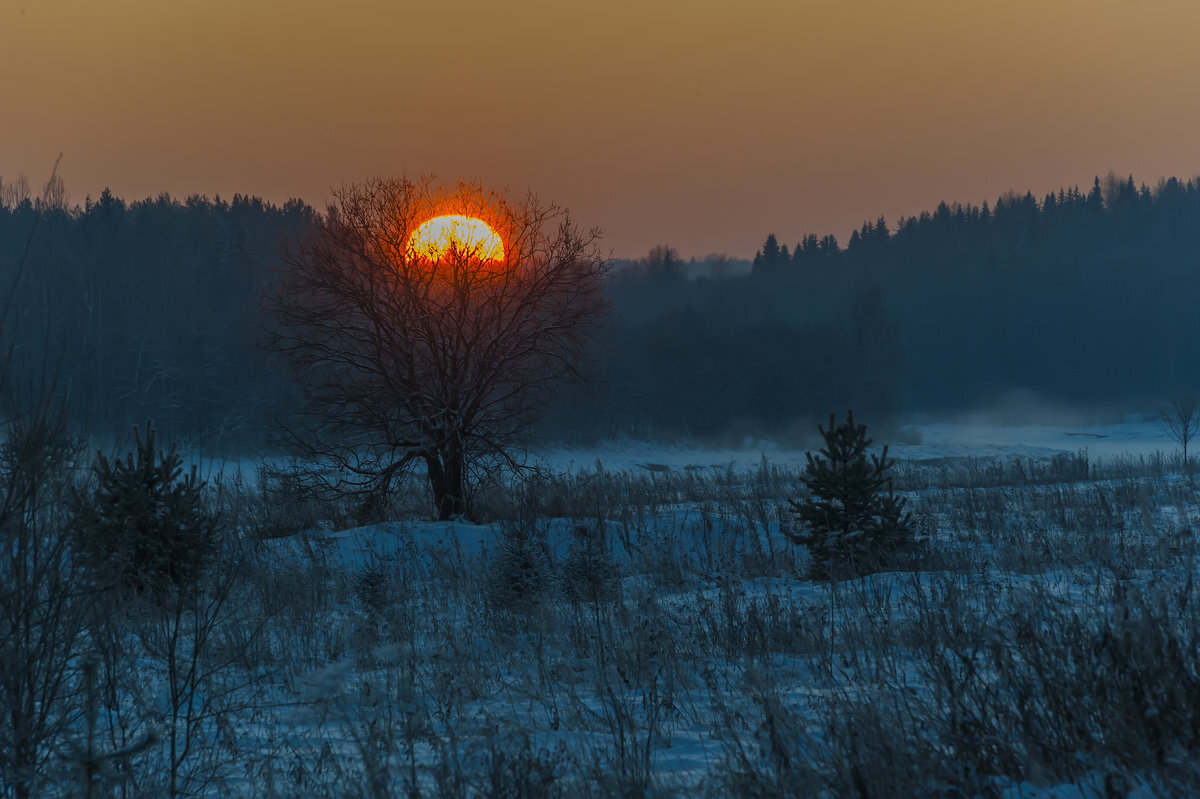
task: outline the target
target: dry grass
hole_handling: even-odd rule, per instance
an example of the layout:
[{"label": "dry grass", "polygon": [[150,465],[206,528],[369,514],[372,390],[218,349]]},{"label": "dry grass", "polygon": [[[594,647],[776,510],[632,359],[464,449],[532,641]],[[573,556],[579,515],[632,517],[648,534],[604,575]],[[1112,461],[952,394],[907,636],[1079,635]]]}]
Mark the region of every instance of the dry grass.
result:
[{"label": "dry grass", "polygon": [[[511,495],[480,495],[497,531],[483,549],[418,542],[416,521],[398,524],[395,549],[350,563],[299,536],[263,541],[241,550],[230,598],[239,613],[220,618],[195,662],[208,669],[198,687],[221,700],[187,765],[205,791],[263,796],[685,796],[999,795],[1019,784],[1182,795],[1200,792],[1200,600],[1194,583],[1196,494],[1186,480],[1161,463],[1079,464],[1078,459],[1017,467],[987,463],[909,465],[903,479],[925,540],[924,556],[891,572],[844,583],[809,583],[804,551],[786,542],[780,510],[795,493],[798,475],[766,465],[749,473],[668,471],[545,477]],[[155,723],[155,696],[148,689],[170,665],[137,643],[135,624],[118,621],[94,626],[92,644],[110,653],[101,726],[122,741]],[[278,494],[229,484],[221,496],[229,530],[252,532],[293,512]],[[140,796],[156,788],[164,754],[157,748],[134,759],[109,787],[118,795]]]}]

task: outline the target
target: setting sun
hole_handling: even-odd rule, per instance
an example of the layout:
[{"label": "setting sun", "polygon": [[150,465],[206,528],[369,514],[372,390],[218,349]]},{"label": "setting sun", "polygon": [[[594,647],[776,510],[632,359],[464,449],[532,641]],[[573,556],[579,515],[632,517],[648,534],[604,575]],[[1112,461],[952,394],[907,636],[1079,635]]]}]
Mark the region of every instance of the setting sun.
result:
[{"label": "setting sun", "polygon": [[408,247],[417,257],[434,262],[442,261],[452,251],[473,260],[497,262],[505,260],[504,244],[498,234],[485,222],[479,218],[463,215],[444,215],[429,219],[416,228],[409,238]]}]

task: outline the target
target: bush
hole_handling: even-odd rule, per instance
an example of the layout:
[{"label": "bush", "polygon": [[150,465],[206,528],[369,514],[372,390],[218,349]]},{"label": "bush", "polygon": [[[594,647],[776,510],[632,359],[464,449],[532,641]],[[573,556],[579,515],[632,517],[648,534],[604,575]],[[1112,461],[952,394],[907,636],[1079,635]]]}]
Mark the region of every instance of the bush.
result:
[{"label": "bush", "polygon": [[135,428],[136,449],[123,460],[111,461],[99,452],[91,470],[94,481],[89,492],[77,492],[73,499],[74,528],[81,553],[102,579],[139,591],[162,595],[168,588],[190,584],[205,568],[215,549],[215,518],[204,508],[203,485],[194,468],[184,476],[181,458],[174,445],[166,452],[156,452],[153,426],[148,421],[144,436]]},{"label": "bush", "polygon": [[563,795],[559,772],[562,768],[560,752],[535,748],[527,733],[521,732],[504,740],[494,735],[490,737],[484,779],[485,795],[499,799],[545,799]]}]

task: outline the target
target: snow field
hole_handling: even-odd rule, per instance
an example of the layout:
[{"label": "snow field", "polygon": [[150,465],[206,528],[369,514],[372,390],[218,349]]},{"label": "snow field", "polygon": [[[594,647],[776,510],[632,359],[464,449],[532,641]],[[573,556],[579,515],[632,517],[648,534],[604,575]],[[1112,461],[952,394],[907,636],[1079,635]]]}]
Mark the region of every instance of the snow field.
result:
[{"label": "snow field", "polygon": [[[800,463],[758,454],[742,463],[636,452],[625,469],[604,465],[553,471],[525,487],[478,497],[489,523],[418,521],[412,507],[392,508],[393,521],[362,525],[351,503],[298,510],[246,480],[227,484],[231,529],[271,534],[229,552],[201,599],[167,612],[135,602],[114,614],[106,641],[96,632],[106,702],[98,723],[106,746],[117,748],[154,729],[160,742],[130,760],[110,782],[121,796],[163,795],[173,770],[185,795],[279,797],[435,795],[462,796],[1169,796],[1200,794],[1200,623],[1195,535],[1200,496],[1176,460],[1157,454],[1089,458],[1073,450],[1021,450],[975,455],[942,450],[899,462],[894,473],[926,545],[920,557],[863,579],[829,584],[807,580],[807,552],[788,538],[787,500],[799,493]],[[286,536],[282,529],[302,517],[314,522]],[[57,783],[65,796],[74,789],[69,774]]]},{"label": "snow field", "polygon": [[[1127,795],[1177,795],[1200,786],[1194,762],[1200,740],[1190,713],[1200,695],[1194,540],[1189,532],[1199,511],[1194,487],[1160,459],[1115,459],[1080,474],[1079,460],[1023,457],[907,462],[896,471],[928,545],[923,559],[845,584],[807,581],[804,550],[787,540],[785,500],[796,493],[798,471],[761,461],[752,469],[607,471],[554,476],[526,494],[527,514],[489,524],[404,521],[301,534],[264,543],[249,581],[264,619],[261,672],[274,675],[245,745],[232,759],[243,776],[221,778],[227,790],[246,795],[580,795],[894,795],[1101,796],[1115,785]],[[565,590],[569,564],[613,574],[590,595]]]}]

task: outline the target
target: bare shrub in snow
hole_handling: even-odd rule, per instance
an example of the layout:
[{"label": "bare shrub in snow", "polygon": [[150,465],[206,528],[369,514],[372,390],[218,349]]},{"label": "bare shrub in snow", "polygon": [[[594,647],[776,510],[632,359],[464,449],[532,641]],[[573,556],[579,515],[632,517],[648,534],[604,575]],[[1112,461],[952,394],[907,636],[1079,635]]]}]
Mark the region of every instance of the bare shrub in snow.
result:
[{"label": "bare shrub in snow", "polygon": [[77,658],[84,641],[89,596],[67,535],[66,490],[79,444],[69,432],[63,410],[49,401],[33,403],[17,412],[5,411],[0,420],[0,593],[0,787],[0,795],[11,794],[19,799],[50,794],[63,770],[54,752],[78,707],[74,702],[78,686]]}]

